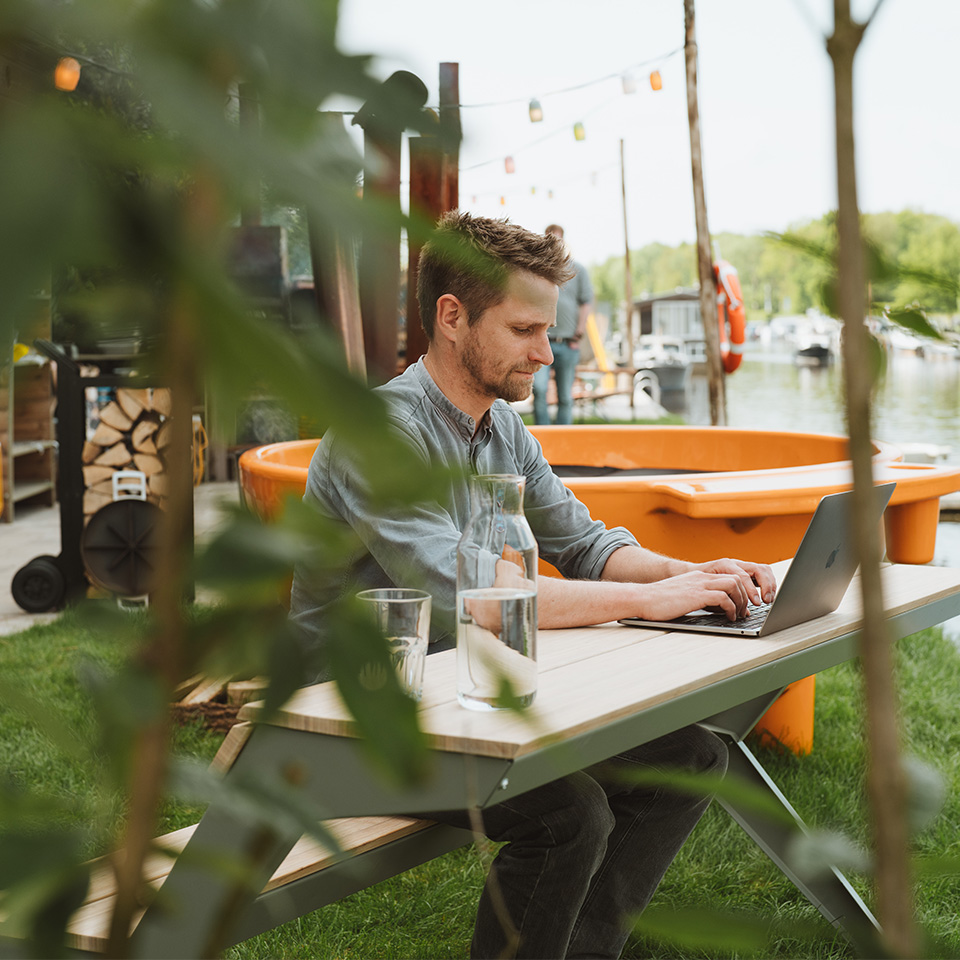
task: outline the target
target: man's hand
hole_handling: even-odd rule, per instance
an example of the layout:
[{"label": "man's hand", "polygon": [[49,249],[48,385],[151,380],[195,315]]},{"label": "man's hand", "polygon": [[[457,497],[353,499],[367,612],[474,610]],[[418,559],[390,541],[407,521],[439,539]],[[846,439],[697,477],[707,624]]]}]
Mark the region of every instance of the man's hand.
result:
[{"label": "man's hand", "polygon": [[769,565],[725,558],[694,565],[694,569],[709,573],[731,575],[738,577],[750,603],[754,605],[772,602],[776,593],[776,579]]},{"label": "man's hand", "polygon": [[734,620],[746,614],[748,606],[748,595],[740,577],[735,574],[712,573],[699,570],[695,570],[649,584],[637,585],[640,591],[639,614],[643,619],[658,620],[669,620],[703,608],[713,608]]}]

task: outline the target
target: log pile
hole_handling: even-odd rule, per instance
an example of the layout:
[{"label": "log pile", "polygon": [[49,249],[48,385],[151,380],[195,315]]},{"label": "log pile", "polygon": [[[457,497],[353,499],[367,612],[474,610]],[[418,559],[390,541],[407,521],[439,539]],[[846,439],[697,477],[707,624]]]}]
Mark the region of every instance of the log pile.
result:
[{"label": "log pile", "polygon": [[171,401],[169,388],[135,389],[118,387],[115,398],[99,410],[99,424],[84,444],[81,456],[84,485],[83,511],[85,517],[90,517],[113,499],[113,477],[120,470],[136,470],[145,474],[147,499],[161,507],[167,494],[167,478],[165,453],[171,441]]}]

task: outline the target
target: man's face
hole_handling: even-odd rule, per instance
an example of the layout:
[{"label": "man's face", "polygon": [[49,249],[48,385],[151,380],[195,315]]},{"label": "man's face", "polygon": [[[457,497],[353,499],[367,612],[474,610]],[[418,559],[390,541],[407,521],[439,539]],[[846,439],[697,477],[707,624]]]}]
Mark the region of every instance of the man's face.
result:
[{"label": "man's face", "polygon": [[499,304],[484,311],[479,321],[467,330],[460,343],[460,360],[465,376],[470,378],[472,387],[485,397],[492,399],[498,398],[511,402],[526,399],[532,391],[533,376],[540,367],[552,362],[553,357],[547,336],[548,329],[555,326],[558,287],[549,281],[527,272],[512,272],[508,280],[505,299]]}]

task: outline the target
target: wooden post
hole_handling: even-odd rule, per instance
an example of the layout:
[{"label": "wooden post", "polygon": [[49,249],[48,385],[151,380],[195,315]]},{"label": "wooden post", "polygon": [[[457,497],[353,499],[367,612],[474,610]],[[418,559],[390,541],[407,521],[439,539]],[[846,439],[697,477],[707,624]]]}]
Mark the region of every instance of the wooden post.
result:
[{"label": "wooden post", "polygon": [[363,203],[367,210],[359,266],[360,297],[368,378],[374,383],[382,383],[396,375],[398,366],[401,213],[400,208],[400,160],[402,131],[407,122],[426,102],[427,89],[417,76],[406,71],[398,71],[390,76],[355,115],[352,122],[364,129],[364,182]]},{"label": "wooden post", "polygon": [[[365,130],[364,147],[364,184],[363,201],[370,211],[367,215],[359,262],[360,301],[367,372],[371,383],[383,383],[396,375],[398,362],[398,343],[400,264],[400,204],[399,200],[401,131],[377,125]],[[368,227],[371,221],[375,222],[375,228]]]},{"label": "wooden post", "polygon": [[[354,236],[346,231],[343,224],[335,224],[328,221],[321,226],[308,206],[308,230],[315,295],[318,313],[329,323],[343,343],[348,368],[360,378],[366,377],[366,363],[364,351],[364,338],[358,286]],[[331,113],[321,116],[325,138],[347,140],[342,115]]]},{"label": "wooden post", "polygon": [[[259,138],[260,126],[259,101],[257,87],[252,83],[242,82],[238,84],[239,127],[253,138]],[[254,175],[248,185],[249,196],[245,197],[240,212],[240,226],[253,226],[260,225],[262,220],[262,208],[259,175]]]},{"label": "wooden post", "polygon": [[[435,222],[443,212],[442,197],[444,182],[442,173],[446,160],[446,154],[442,152],[437,137],[419,137],[409,139],[410,163],[410,194],[409,207],[411,217],[417,216],[428,222]],[[418,263],[422,245],[420,241],[408,236],[408,249],[409,253],[407,279],[406,332],[405,364],[409,366],[427,352],[428,342],[420,321],[420,314],[416,294]]]},{"label": "wooden post", "polygon": [[626,330],[628,350],[627,357],[627,365],[632,367],[634,363],[634,352],[635,342],[633,332],[633,305],[632,282],[626,198],[624,153],[624,141],[621,137],[620,144],[621,187],[624,229],[625,257],[625,288],[626,310]]},{"label": "wooden post", "polygon": [[459,64],[454,62],[442,62],[439,68],[439,92],[440,134],[442,149],[441,184],[441,212],[458,209],[459,204],[458,180],[459,170],[459,147],[462,136],[459,102]]},{"label": "wooden post", "polygon": [[844,322],[843,348],[849,437],[854,482],[853,531],[858,549],[864,618],[860,643],[866,702],[868,755],[867,787],[872,812],[875,853],[878,915],[885,942],[885,954],[898,957],[916,957],[921,949],[914,919],[907,818],[907,783],[900,756],[898,711],[891,643],[883,614],[880,536],[874,517],[870,409],[871,379],[867,332],[864,324],[866,283],[856,180],[853,106],[853,70],[855,56],[864,33],[883,0],[879,0],[865,24],[852,20],[849,0],[834,0],[834,34],[826,41],[835,76],[835,113],[838,197],[838,289],[840,312]]},{"label": "wooden post", "polygon": [[706,349],[711,424],[726,425],[724,372],[722,368],[717,320],[717,294],[712,265],[711,247],[704,193],[697,85],[697,51],[694,0],[684,0],[685,26],[685,50],[687,94],[698,255],[698,272],[700,283],[700,303]]}]

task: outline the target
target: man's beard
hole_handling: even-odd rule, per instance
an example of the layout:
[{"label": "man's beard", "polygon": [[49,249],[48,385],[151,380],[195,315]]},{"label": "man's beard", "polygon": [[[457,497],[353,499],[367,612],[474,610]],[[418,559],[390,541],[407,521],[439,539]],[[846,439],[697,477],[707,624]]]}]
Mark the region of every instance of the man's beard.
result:
[{"label": "man's beard", "polygon": [[521,380],[512,379],[512,375],[518,372],[536,372],[515,368],[504,371],[499,370],[485,371],[479,339],[471,334],[461,356],[462,364],[477,385],[489,396],[512,402],[528,399],[532,391],[532,381],[525,378]]}]

